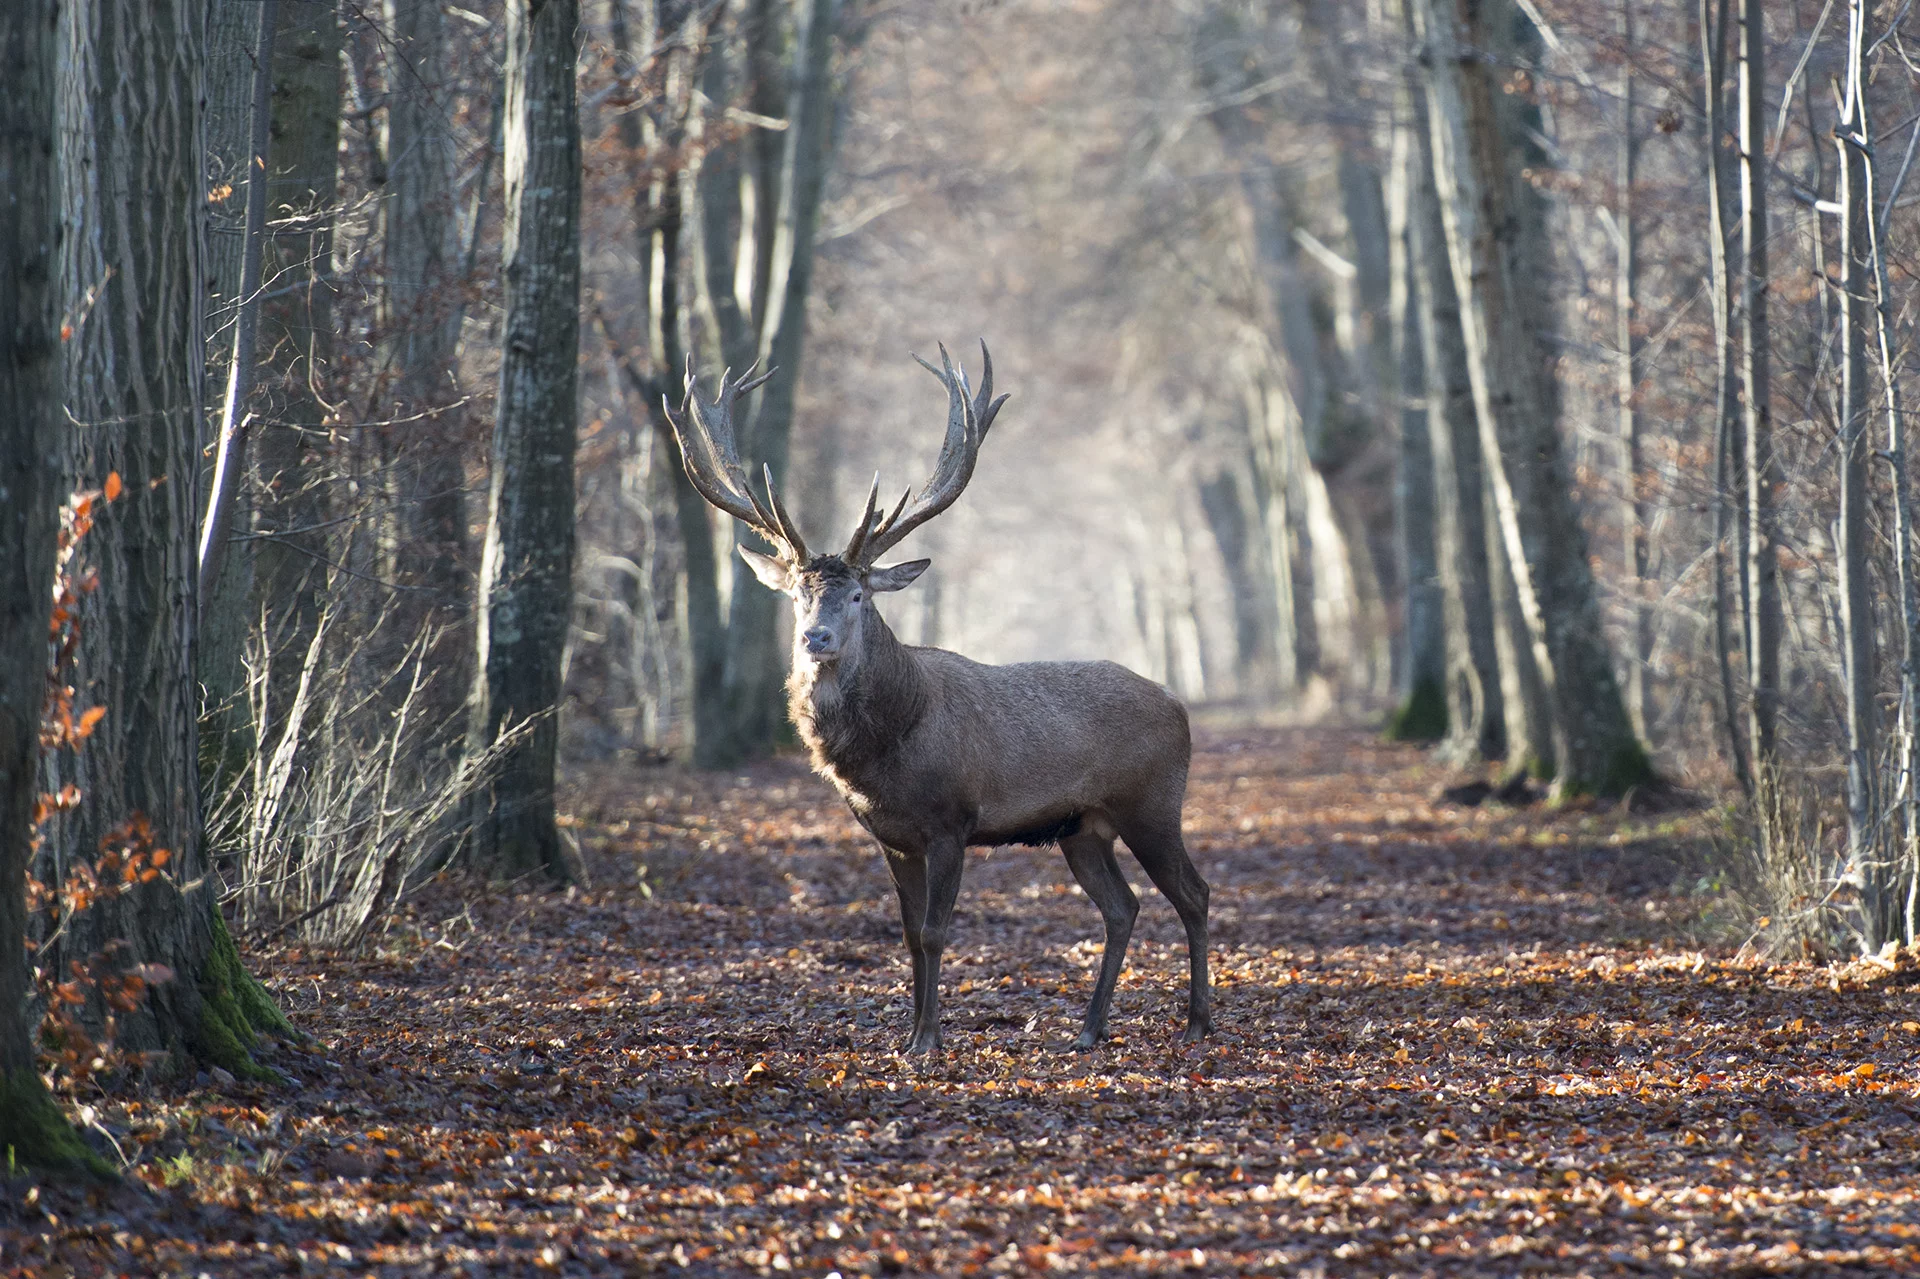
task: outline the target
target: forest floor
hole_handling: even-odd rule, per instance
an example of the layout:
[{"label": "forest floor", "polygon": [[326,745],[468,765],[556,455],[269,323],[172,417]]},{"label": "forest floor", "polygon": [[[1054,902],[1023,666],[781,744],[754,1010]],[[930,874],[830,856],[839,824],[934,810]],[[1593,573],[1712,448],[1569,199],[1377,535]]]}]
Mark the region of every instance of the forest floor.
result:
[{"label": "forest floor", "polygon": [[972,854],[946,969],[945,1053],[906,1060],[907,965],[884,864],[829,790],[791,760],[730,777],[605,766],[575,771],[565,802],[594,886],[564,894],[432,886],[370,952],[351,957],[288,946],[250,956],[313,1045],[272,1053],[294,1086],[202,1080],[162,1096],[95,1099],[88,1113],[133,1165],[126,1187],[106,1192],[10,1187],[0,1214],[0,1274],[17,1275],[814,1274],[1245,1273],[1354,1274],[1884,1273],[1920,1269],[1920,989],[1871,965],[1766,964],[1743,956],[1698,880],[1710,857],[1712,814],[1448,807],[1420,753],[1349,730],[1212,733],[1197,754],[1187,818],[1194,860],[1211,883],[1217,1034],[1183,1047],[1185,949],[1174,913],[1123,855],[1143,903],[1107,1046],[1068,1053],[1100,953],[1098,916],[1051,849]]}]

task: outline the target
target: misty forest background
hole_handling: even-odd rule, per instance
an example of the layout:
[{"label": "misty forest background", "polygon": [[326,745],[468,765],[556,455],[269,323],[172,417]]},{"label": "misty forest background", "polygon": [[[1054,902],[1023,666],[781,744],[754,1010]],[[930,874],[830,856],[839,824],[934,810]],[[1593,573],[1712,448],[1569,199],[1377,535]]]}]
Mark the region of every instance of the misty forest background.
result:
[{"label": "misty forest background", "polygon": [[241,961],[249,941],[362,942],[415,886],[447,868],[565,883],[581,872],[554,805],[555,772],[585,759],[729,769],[784,748],[785,606],[737,569],[736,538],[685,480],[663,411],[687,370],[779,366],[752,402],[740,452],[771,468],[810,543],[839,545],[877,468],[888,493],[930,473],[942,397],[907,355],[944,343],[975,372],[983,336],[1012,400],[963,502],[903,550],[935,568],[886,609],[900,635],[987,661],[1111,657],[1171,686],[1205,721],[1371,719],[1505,796],[1698,797],[1727,806],[1717,883],[1739,887],[1763,948],[1847,955],[1915,941],[1920,872],[1914,536],[1906,409],[1914,398],[1920,73],[1909,4],[1860,0],[1371,0],[982,0],[470,0],[21,0],[5,17],[4,308],[15,329],[0,378],[1,645],[17,657],[0,698],[1,1019],[8,1141],[54,1165],[91,1158],[47,1120],[42,1087],[157,1052],[246,1075],[255,1034],[287,1027]]}]

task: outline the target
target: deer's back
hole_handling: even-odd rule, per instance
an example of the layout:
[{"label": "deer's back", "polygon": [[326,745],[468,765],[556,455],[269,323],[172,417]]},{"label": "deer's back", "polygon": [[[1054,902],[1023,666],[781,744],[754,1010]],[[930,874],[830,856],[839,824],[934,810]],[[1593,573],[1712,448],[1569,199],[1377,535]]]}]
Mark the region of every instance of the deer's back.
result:
[{"label": "deer's back", "polygon": [[917,789],[931,785],[973,813],[975,843],[1015,842],[1029,836],[1044,838],[1050,830],[1085,813],[1146,806],[1178,813],[1184,794],[1191,747],[1185,707],[1162,687],[1112,662],[1057,662],[988,666],[943,650],[919,649],[913,655],[930,682],[930,712],[902,744],[901,763],[919,770]]}]

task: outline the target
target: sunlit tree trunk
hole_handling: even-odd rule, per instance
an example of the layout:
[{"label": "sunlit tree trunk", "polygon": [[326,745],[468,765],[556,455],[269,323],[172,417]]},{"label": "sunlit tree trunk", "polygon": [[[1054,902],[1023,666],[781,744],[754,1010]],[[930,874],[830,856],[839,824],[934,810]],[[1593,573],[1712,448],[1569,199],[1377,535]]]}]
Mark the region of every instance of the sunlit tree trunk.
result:
[{"label": "sunlit tree trunk", "polygon": [[492,874],[506,879],[534,873],[560,881],[570,877],[555,821],[554,777],[562,654],[570,618],[579,337],[581,149],[575,89],[579,8],[576,0],[510,0],[507,11],[504,268],[506,290],[500,378],[492,450],[488,529],[481,564],[470,751],[492,748],[510,726],[525,725],[522,735],[505,747],[498,769],[471,806],[472,857]]},{"label": "sunlit tree trunk", "polygon": [[1561,792],[1616,794],[1648,776],[1648,762],[1634,735],[1606,647],[1584,529],[1574,503],[1558,431],[1559,404],[1551,370],[1553,322],[1548,286],[1552,259],[1545,198],[1527,174],[1548,165],[1538,145],[1539,109],[1526,96],[1504,93],[1484,51],[1502,63],[1537,63],[1539,36],[1509,0],[1414,0],[1416,30],[1428,48],[1426,81],[1436,187],[1439,193],[1491,493],[1529,643],[1553,708],[1552,767]]},{"label": "sunlit tree trunk", "polygon": [[1737,718],[1727,573],[1730,544],[1745,547],[1744,523],[1735,521],[1731,470],[1738,450],[1739,423],[1732,337],[1734,290],[1728,254],[1728,166],[1724,146],[1725,71],[1729,25],[1729,0],[1699,0],[1698,17],[1703,83],[1708,209],[1707,245],[1712,295],[1716,398],[1714,439],[1713,539],[1713,622],[1722,719],[1730,761],[1744,792],[1751,798],[1755,789]]},{"label": "sunlit tree trunk", "polygon": [[204,372],[204,172],[200,130],[204,5],[186,0],[95,0],[64,7],[58,100],[63,223],[61,291],[64,312],[85,317],[66,346],[67,483],[95,489],[117,473],[124,496],[103,508],[82,555],[99,570],[100,586],[81,607],[82,640],[73,685],[108,712],[84,746],[48,762],[52,780],[78,785],[86,802],[62,816],[48,838],[46,874],[56,880],[144,818],[152,846],[168,850],[167,874],[70,916],[49,960],[56,970],[105,952],[113,965],[160,964],[174,970],[138,1010],[120,1016],[117,1040],[124,1048],[168,1051],[250,1073],[253,1030],[285,1023],[242,969],[220,916],[202,842],[196,744],[195,618]]},{"label": "sunlit tree trunk", "polygon": [[61,486],[60,449],[59,314],[57,282],[58,194],[54,164],[57,3],[53,0],[21,0],[0,13],[0,76],[16,99],[9,105],[7,126],[0,137],[0,311],[9,326],[0,348],[0,543],[9,549],[0,559],[0,650],[13,656],[0,669],[0,1147],[22,1164],[58,1174],[105,1169],[80,1141],[43,1087],[39,1074],[27,947],[24,889],[30,859],[47,642]]},{"label": "sunlit tree trunk", "polygon": [[1884,840],[1875,794],[1877,721],[1873,589],[1868,566],[1868,416],[1873,398],[1868,382],[1867,347],[1872,329],[1870,314],[1874,284],[1868,226],[1869,220],[1862,33],[1864,18],[1861,0],[1849,4],[1849,39],[1845,96],[1834,136],[1839,161],[1837,201],[1841,209],[1841,388],[1838,462],[1839,484],[1840,599],[1846,703],[1848,847],[1850,863],[1870,887]]}]

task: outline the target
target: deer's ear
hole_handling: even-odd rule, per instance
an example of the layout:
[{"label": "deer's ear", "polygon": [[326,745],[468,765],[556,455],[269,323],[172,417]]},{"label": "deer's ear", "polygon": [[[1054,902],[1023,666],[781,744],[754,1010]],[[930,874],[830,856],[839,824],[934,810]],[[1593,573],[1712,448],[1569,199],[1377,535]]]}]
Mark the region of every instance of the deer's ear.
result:
[{"label": "deer's ear", "polygon": [[895,565],[873,569],[867,576],[867,587],[874,592],[898,591],[913,583],[930,565],[930,559],[921,559]]},{"label": "deer's ear", "polygon": [[769,588],[782,593],[791,593],[794,583],[794,576],[790,565],[784,560],[758,552],[744,545],[739,545],[737,550],[759,581]]}]

